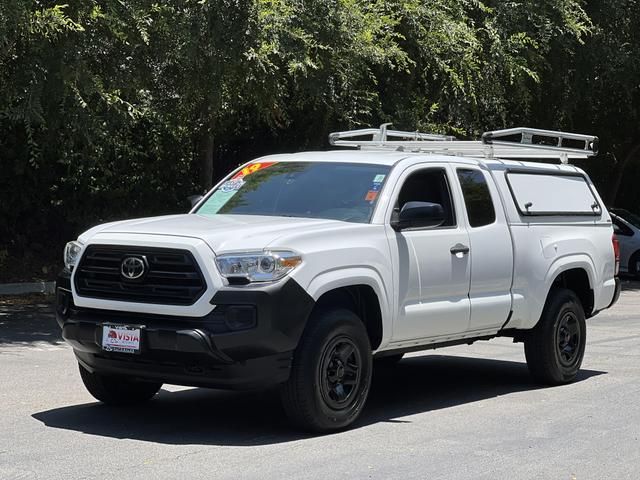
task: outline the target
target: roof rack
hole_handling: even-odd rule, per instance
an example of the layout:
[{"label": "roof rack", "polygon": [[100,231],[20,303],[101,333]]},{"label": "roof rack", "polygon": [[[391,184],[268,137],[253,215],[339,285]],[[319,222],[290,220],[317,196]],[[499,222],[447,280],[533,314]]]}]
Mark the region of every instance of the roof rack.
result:
[{"label": "roof rack", "polygon": [[[563,132],[522,127],[485,132],[481,141],[468,141],[458,140],[454,137],[427,133],[388,130],[389,123],[385,123],[378,129],[371,128],[331,133],[328,138],[331,145],[369,149],[390,149],[401,151],[428,153],[485,158],[520,159],[538,160],[545,159],[556,159],[565,164],[570,160],[585,159],[598,154],[598,138],[594,136]],[[356,139],[371,135],[370,139]]]}]

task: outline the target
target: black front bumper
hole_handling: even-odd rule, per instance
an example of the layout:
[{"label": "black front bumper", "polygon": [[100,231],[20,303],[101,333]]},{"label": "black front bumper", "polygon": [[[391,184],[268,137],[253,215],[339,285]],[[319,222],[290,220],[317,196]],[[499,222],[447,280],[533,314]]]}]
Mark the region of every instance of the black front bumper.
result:
[{"label": "black front bumper", "polygon": [[[263,287],[222,288],[210,301],[217,306],[210,314],[199,318],[132,313],[119,311],[79,308],[73,304],[68,272],[58,277],[56,318],[62,330],[62,336],[74,349],[78,361],[88,370],[106,374],[124,375],[174,384],[234,389],[266,387],[286,381],[289,375],[293,351],[296,347],[314,303],[313,299],[292,279]],[[102,326],[106,325],[141,326],[141,350],[139,354],[107,352],[102,349]]]}]

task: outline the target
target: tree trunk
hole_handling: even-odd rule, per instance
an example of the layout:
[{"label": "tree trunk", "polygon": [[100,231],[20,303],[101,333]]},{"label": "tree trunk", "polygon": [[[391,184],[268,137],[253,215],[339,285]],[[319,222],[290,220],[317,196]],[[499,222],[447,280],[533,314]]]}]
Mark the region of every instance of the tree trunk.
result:
[{"label": "tree trunk", "polygon": [[205,191],[207,191],[211,189],[213,185],[214,161],[214,149],[215,145],[214,132],[215,122],[213,118],[210,119],[207,127],[203,129],[203,133],[201,138],[200,155],[200,183]]},{"label": "tree trunk", "polygon": [[624,158],[618,167],[609,198],[610,202],[609,203],[612,207],[616,206],[616,203],[620,188],[624,174],[625,167],[632,161],[632,159],[640,153],[640,144],[636,144],[629,152]]}]

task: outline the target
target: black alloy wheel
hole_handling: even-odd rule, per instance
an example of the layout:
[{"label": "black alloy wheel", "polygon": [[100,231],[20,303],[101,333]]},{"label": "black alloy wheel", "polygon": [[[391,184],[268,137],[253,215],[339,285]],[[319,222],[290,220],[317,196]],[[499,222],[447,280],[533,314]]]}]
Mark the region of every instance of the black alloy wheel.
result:
[{"label": "black alloy wheel", "polygon": [[584,357],[586,338],[586,329],[585,314],[580,300],[573,291],[563,288],[554,288],[550,292],[538,324],[525,335],[525,354],[528,367],[532,376],[537,382],[548,385],[558,385],[572,382],[577,376]]},{"label": "black alloy wheel", "polygon": [[566,312],[558,323],[556,335],[557,351],[559,360],[562,365],[566,367],[572,367],[579,358],[579,354],[581,335],[581,331],[580,324],[576,316],[573,312]]},{"label": "black alloy wheel", "polygon": [[340,308],[315,311],[312,315],[294,354],[289,379],[280,387],[281,398],[286,413],[292,422],[306,430],[326,433],[346,428],[356,420],[362,411],[369,393],[372,369],[372,359],[371,348],[367,331],[361,319],[352,311]]},{"label": "black alloy wheel", "polygon": [[355,399],[355,395],[361,382],[360,372],[362,359],[357,347],[351,339],[345,336],[333,338],[324,350],[318,373],[318,381],[323,399],[328,406],[336,410],[342,409]]}]

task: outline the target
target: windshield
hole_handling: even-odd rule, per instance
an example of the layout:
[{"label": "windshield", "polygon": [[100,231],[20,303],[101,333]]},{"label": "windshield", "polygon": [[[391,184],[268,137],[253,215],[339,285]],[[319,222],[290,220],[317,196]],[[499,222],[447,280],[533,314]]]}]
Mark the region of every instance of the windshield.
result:
[{"label": "windshield", "polygon": [[611,209],[611,212],[625,220],[631,224],[635,227],[640,229],[640,216],[639,216],[624,209],[619,209]]},{"label": "windshield", "polygon": [[361,223],[366,223],[370,221],[378,196],[390,167],[383,165],[327,162],[279,162],[277,163],[252,163],[223,183],[213,191],[202,205],[195,213],[204,215],[233,214],[300,217],[330,219]]}]

